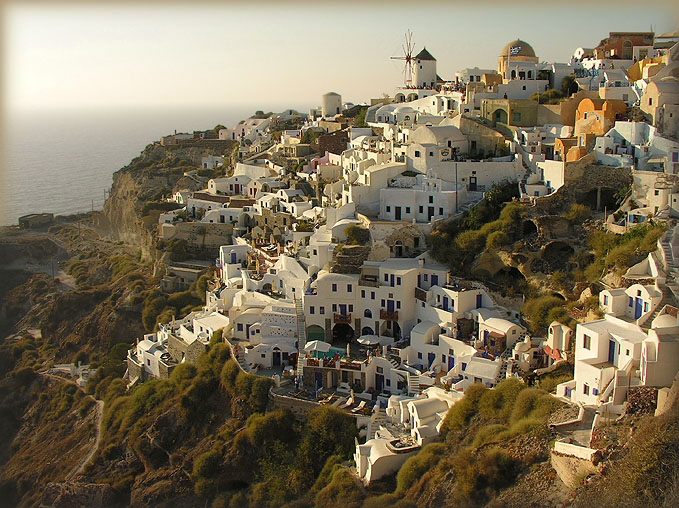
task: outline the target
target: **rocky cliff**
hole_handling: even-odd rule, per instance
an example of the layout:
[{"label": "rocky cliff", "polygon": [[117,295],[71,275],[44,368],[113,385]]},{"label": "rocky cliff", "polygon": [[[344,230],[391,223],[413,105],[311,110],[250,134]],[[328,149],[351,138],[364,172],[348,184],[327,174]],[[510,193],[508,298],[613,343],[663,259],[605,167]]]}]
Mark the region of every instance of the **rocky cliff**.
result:
[{"label": "rocky cliff", "polygon": [[185,189],[198,190],[204,187],[209,176],[184,175],[200,167],[202,157],[209,155],[223,155],[230,156],[235,145],[233,141],[216,142],[212,139],[209,144],[202,146],[199,141],[188,146],[178,145],[163,146],[158,143],[149,144],[135,159],[114,174],[110,195],[105,204],[103,214],[100,218],[99,226],[116,239],[141,249],[144,257],[153,258],[154,233],[157,226],[157,213],[145,215],[141,211],[145,203],[158,200],[174,191]]}]

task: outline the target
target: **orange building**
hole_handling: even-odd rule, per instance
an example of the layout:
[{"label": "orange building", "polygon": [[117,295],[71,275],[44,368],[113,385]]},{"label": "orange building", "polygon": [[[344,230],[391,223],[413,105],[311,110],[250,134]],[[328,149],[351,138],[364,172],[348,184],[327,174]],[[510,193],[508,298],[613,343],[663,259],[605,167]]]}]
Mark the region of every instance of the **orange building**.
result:
[{"label": "orange building", "polygon": [[613,127],[616,120],[621,120],[627,111],[627,107],[624,101],[620,100],[609,100],[586,98],[581,101],[577,107],[575,119],[575,135],[584,134],[604,135]]}]

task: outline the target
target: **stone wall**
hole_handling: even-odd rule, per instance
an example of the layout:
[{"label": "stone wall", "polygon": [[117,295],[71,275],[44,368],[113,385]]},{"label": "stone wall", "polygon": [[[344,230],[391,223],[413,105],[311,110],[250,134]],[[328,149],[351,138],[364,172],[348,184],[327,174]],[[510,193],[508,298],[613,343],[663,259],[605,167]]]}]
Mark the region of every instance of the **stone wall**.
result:
[{"label": "stone wall", "polygon": [[232,244],[233,225],[229,224],[193,222],[177,222],[172,225],[166,224],[161,225],[159,237],[163,240],[178,239],[187,241],[191,246],[211,249],[218,248],[222,245]]},{"label": "stone wall", "polygon": [[192,363],[197,363],[199,356],[206,350],[206,346],[198,340],[193,341],[190,345],[182,340],[170,334],[168,341],[168,350],[174,361],[178,362],[178,363],[185,359],[185,361]]},{"label": "stone wall", "polygon": [[319,406],[316,402],[303,400],[275,393],[271,390],[269,393],[269,397],[272,402],[274,409],[286,409],[290,410],[297,420],[301,422],[306,421],[306,415],[311,411]]},{"label": "stone wall", "polygon": [[590,460],[585,459],[552,451],[550,458],[550,462],[559,477],[565,485],[572,489],[578,488],[583,480],[589,475],[599,473],[599,468]]}]

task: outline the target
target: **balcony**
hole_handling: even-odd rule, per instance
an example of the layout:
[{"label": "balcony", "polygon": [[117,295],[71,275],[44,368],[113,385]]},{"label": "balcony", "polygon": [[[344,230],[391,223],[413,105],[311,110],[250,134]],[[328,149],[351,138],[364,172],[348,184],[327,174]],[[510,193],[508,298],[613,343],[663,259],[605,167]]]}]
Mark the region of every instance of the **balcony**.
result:
[{"label": "balcony", "polygon": [[375,279],[377,278],[360,278],[359,281],[359,285],[361,286],[376,287],[374,288],[380,287],[380,283]]},{"label": "balcony", "polygon": [[385,320],[393,321],[397,321],[398,319],[398,311],[389,311],[381,308],[380,313],[380,319]]},{"label": "balcony", "polygon": [[340,361],[340,368],[343,369],[353,370],[360,371],[361,369],[361,363],[355,362]]},{"label": "balcony", "polygon": [[415,298],[423,302],[427,302],[427,291],[422,289],[418,287],[415,287]]},{"label": "balcony", "polygon": [[335,313],[334,316],[334,323],[337,324],[351,324],[351,314],[339,314]]}]

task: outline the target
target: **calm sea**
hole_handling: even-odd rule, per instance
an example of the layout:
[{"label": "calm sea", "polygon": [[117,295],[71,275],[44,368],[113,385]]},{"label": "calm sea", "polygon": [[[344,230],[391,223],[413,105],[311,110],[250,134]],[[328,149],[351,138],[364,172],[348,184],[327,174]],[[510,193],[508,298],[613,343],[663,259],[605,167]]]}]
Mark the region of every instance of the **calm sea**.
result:
[{"label": "calm sea", "polygon": [[104,201],[104,191],[109,191],[112,183],[112,174],[125,165],[150,143],[167,134],[209,129],[219,124],[230,127],[254,113],[255,108],[236,106],[211,109],[149,109],[94,111],[7,112],[5,118],[5,165],[0,184],[0,225],[16,224],[18,217],[29,213],[48,212],[63,214],[102,209]]}]

